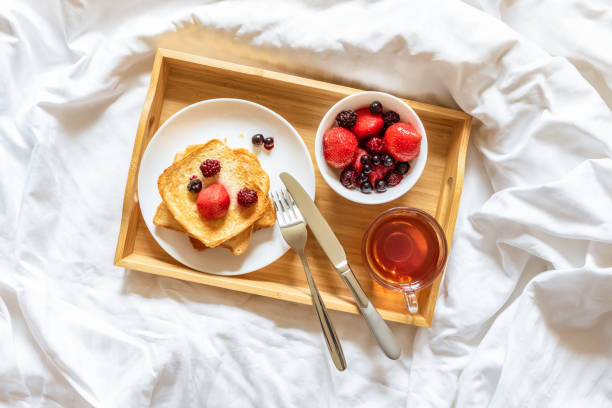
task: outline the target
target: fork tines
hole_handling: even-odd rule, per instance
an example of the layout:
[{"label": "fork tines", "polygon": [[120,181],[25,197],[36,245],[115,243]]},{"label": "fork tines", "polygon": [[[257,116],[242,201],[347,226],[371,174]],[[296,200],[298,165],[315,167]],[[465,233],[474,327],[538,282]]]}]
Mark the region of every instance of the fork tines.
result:
[{"label": "fork tines", "polygon": [[284,225],[297,222],[303,222],[303,218],[298,208],[289,192],[283,189],[270,193],[270,194],[277,213],[279,224]]}]

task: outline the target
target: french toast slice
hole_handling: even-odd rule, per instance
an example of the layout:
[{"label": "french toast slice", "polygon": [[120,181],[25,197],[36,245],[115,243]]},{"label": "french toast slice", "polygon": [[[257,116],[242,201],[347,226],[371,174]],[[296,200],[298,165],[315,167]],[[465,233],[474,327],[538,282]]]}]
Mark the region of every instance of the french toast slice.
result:
[{"label": "french toast slice", "polygon": [[[276,216],[274,206],[270,200],[266,198],[268,202],[266,210],[264,214],[252,227],[247,229],[234,237],[218,245],[230,250],[235,255],[239,255],[243,253],[248,246],[252,232],[256,231],[260,229],[273,226],[276,221]],[[171,229],[183,233],[187,234],[186,230],[177,222],[163,202],[158,207],[153,220],[154,225]],[[194,249],[202,251],[207,248],[203,243],[190,236],[190,241]]]},{"label": "french toast slice", "polygon": [[[256,221],[263,216],[268,204],[268,199],[261,199],[251,207],[245,208],[239,206],[235,199],[239,189],[245,187],[252,189],[257,192],[259,197],[267,197],[269,186],[269,178],[259,164],[256,156],[244,149],[236,153],[222,142],[214,139],[189,151],[182,159],[174,163],[161,174],[158,180],[158,187],[163,201],[169,212],[179,224],[184,228],[188,235],[195,238],[208,247],[215,247],[251,228]],[[199,174],[199,164],[206,159],[217,159],[221,164],[221,171],[213,177],[202,179],[204,188],[213,183],[219,183],[224,185],[232,199],[227,214],[219,219],[205,219],[200,216],[197,210],[196,203],[197,195],[189,192],[185,187],[185,183],[192,174]]]},{"label": "french toast slice", "polygon": [[[250,241],[251,233],[259,229],[273,226],[276,221],[276,216],[274,207],[270,199],[266,195],[267,207],[263,216],[255,222],[252,228],[248,228],[234,237],[220,244],[220,246],[227,248],[235,255],[241,255],[246,249]],[[163,202],[158,207],[153,220],[154,225],[175,230],[179,232],[186,233],[186,231],[174,218]],[[259,161],[255,155],[246,149],[234,149],[235,153],[240,155],[246,160],[256,160],[259,166]],[[191,145],[186,148],[184,152],[180,152],[175,155],[175,162],[180,160],[186,155],[198,148],[200,145]],[[206,249],[205,245],[193,237],[189,237],[193,248],[199,251]],[[269,178],[266,177],[260,180],[262,187],[269,188]]]}]

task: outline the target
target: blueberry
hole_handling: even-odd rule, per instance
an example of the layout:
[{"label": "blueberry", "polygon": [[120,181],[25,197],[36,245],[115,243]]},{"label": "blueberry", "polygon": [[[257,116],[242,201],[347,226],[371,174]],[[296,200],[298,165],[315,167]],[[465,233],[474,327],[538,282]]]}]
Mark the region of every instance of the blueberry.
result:
[{"label": "blueberry", "polygon": [[381,179],[376,182],[376,191],[380,193],[385,192],[387,183],[383,180]]},{"label": "blueberry", "polygon": [[394,158],[390,155],[387,154],[383,156],[382,161],[383,166],[388,167],[392,167],[395,163],[395,162]]},{"label": "blueberry", "polygon": [[364,164],[362,168],[362,172],[365,174],[368,174],[372,172],[372,166],[369,164]]},{"label": "blueberry", "polygon": [[372,156],[371,161],[373,165],[379,165],[381,162],[381,156],[376,154]]},{"label": "blueberry", "polygon": [[396,123],[400,121],[400,117],[399,116],[396,112],[392,111],[388,111],[383,114],[383,122],[384,126],[388,127],[395,123]]},{"label": "blueberry", "polygon": [[368,194],[372,192],[372,186],[370,182],[368,181],[364,182],[363,182],[360,187],[362,193]]},{"label": "blueberry", "polygon": [[274,138],[270,136],[271,137],[266,137],[264,140],[264,146],[266,150],[270,150],[274,148]]},{"label": "blueberry", "polygon": [[395,168],[395,171],[400,174],[405,174],[409,171],[410,167],[410,164],[407,162],[398,162]]},{"label": "blueberry", "polygon": [[371,156],[367,154],[361,155],[360,162],[365,165],[366,164],[370,164],[371,162]]},{"label": "blueberry", "polygon": [[191,178],[187,186],[188,191],[192,192],[193,193],[199,193],[202,189],[202,182],[197,178]]},{"label": "blueberry", "polygon": [[369,108],[370,112],[373,114],[378,114],[382,113],[383,108],[381,103],[379,101],[376,101],[372,102]]},{"label": "blueberry", "polygon": [[252,143],[255,145],[262,145],[264,142],[264,136],[261,134],[256,134],[252,136]]},{"label": "blueberry", "polygon": [[358,183],[361,184],[368,181],[369,179],[369,178],[368,174],[361,172],[358,177]]}]

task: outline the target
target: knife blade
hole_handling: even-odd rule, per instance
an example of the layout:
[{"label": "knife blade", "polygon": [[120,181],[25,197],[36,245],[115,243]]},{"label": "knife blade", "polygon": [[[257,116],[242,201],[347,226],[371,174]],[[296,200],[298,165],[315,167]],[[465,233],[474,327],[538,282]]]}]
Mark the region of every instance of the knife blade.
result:
[{"label": "knife blade", "polygon": [[280,177],[306,221],[308,226],[355,299],[356,303],[372,334],[383,351],[389,358],[394,359],[399,358],[401,351],[390,329],[367,297],[349,266],[345,251],[331,228],[310,197],[296,179],[284,171]]}]

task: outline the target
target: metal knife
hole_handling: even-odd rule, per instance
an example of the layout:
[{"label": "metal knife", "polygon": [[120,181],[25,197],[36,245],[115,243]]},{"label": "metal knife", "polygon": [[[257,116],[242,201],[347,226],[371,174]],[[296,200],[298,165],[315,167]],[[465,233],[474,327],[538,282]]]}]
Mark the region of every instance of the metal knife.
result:
[{"label": "metal knife", "polygon": [[355,300],[359,309],[367,324],[372,334],[383,351],[391,359],[399,358],[401,351],[389,327],[379,314],[364,292],[349,266],[344,249],[328,224],[310,197],[294,177],[284,171],[279,176],[293,198],[311,230],[322,248],[349,289]]}]

